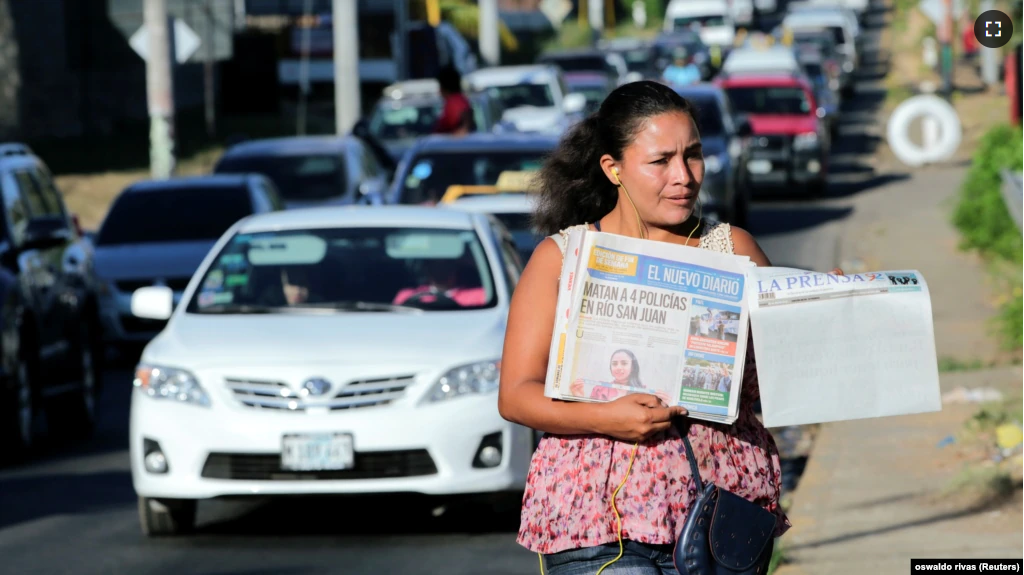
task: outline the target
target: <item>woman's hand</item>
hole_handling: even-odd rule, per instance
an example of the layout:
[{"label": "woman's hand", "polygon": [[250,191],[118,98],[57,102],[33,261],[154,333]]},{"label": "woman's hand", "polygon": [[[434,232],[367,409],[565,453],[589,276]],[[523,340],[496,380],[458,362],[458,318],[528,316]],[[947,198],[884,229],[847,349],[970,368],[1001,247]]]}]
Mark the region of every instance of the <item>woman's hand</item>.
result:
[{"label": "woman's hand", "polygon": [[671,418],[686,415],[687,411],[681,407],[665,407],[659,398],[647,393],[633,393],[601,405],[602,411],[600,419],[600,433],[623,441],[636,442],[642,441],[671,427]]},{"label": "woman's hand", "polygon": [[583,397],[584,393],[584,387],[585,383],[583,379],[581,378],[575,380],[570,386],[570,393],[574,396],[579,397]]},{"label": "woman's hand", "polygon": [[661,399],[664,405],[667,406],[671,405],[671,398],[666,392],[662,391],[654,391],[654,395],[660,399]]},{"label": "woman's hand", "polygon": [[837,267],[830,272],[833,275],[843,276],[845,275],[842,269]]}]

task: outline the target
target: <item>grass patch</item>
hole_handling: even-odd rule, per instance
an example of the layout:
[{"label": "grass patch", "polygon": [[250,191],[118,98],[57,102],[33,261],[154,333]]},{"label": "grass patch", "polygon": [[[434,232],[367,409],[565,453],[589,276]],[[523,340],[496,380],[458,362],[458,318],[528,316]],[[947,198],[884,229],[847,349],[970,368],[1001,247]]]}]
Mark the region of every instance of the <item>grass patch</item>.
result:
[{"label": "grass patch", "polygon": [[994,363],[984,363],[980,360],[976,359],[968,361],[950,357],[943,357],[938,360],[939,371],[945,373],[971,371],[979,370],[988,367],[994,366]]},{"label": "grass patch", "polygon": [[767,571],[767,575],[772,575],[777,569],[781,565],[787,562],[786,550],[782,539],[778,539],[775,544],[770,562]]},{"label": "grass patch", "polygon": [[1008,498],[1016,489],[1016,484],[1010,472],[1004,468],[993,465],[973,466],[964,468],[947,486],[944,491],[945,496],[968,501],[975,505],[981,506],[994,503]]},{"label": "grass patch", "polygon": [[[1015,264],[1018,271],[1022,260],[1022,234],[1012,219],[1003,200],[1001,171],[1005,169],[1020,170],[1024,164],[1021,128],[1008,125],[1000,125],[989,130],[982,138],[972,158],[972,164],[961,187],[958,203],[953,213],[953,222],[962,235],[960,249],[977,251],[986,259]],[[1020,349],[1024,343],[1022,332],[1022,314],[1024,306],[1020,273],[998,278],[1006,284],[1004,296],[995,320],[995,330],[998,334],[1005,349]]]},{"label": "grass patch", "polygon": [[964,425],[964,430],[966,437],[975,437],[987,440],[991,439],[994,445],[995,429],[1001,425],[1009,423],[1019,423],[1024,420],[1024,408],[1022,404],[1020,392],[1004,398],[1003,400],[983,403],[979,408]]}]

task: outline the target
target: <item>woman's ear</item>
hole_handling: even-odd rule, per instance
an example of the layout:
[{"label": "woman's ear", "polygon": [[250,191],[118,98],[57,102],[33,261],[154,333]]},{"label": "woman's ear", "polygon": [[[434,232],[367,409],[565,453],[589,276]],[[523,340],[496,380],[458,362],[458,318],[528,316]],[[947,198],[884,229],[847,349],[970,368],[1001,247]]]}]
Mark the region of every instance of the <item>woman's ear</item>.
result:
[{"label": "woman's ear", "polygon": [[600,162],[603,173],[604,172],[610,183],[616,186],[619,186],[619,179],[621,176],[621,169],[618,162],[607,153],[600,158]]}]

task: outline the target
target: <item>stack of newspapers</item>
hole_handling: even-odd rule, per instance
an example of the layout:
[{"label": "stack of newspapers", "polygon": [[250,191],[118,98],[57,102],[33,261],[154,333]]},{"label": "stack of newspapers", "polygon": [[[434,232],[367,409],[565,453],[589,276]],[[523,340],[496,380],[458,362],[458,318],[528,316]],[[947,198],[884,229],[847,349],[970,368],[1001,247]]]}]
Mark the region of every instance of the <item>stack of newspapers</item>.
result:
[{"label": "stack of newspapers", "polygon": [[747,272],[754,264],[747,257],[587,230],[575,230],[568,235],[559,288],[556,316],[544,393],[554,399],[599,402],[610,401],[630,393],[651,393],[663,399],[666,404],[686,407],[691,418],[730,424],[737,419],[748,333]]}]

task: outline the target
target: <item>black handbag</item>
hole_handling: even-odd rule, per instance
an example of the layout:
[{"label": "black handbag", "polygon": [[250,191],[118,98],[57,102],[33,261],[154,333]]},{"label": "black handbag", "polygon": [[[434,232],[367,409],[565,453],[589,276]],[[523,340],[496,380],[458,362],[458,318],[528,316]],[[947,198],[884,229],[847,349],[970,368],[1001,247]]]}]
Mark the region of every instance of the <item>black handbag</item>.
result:
[{"label": "black handbag", "polygon": [[777,517],[762,507],[711,483],[703,485],[686,429],[681,429],[678,425],[698,494],[675,545],[673,556],[674,564],[679,575],[764,575],[767,571],[774,547],[773,534]]}]

